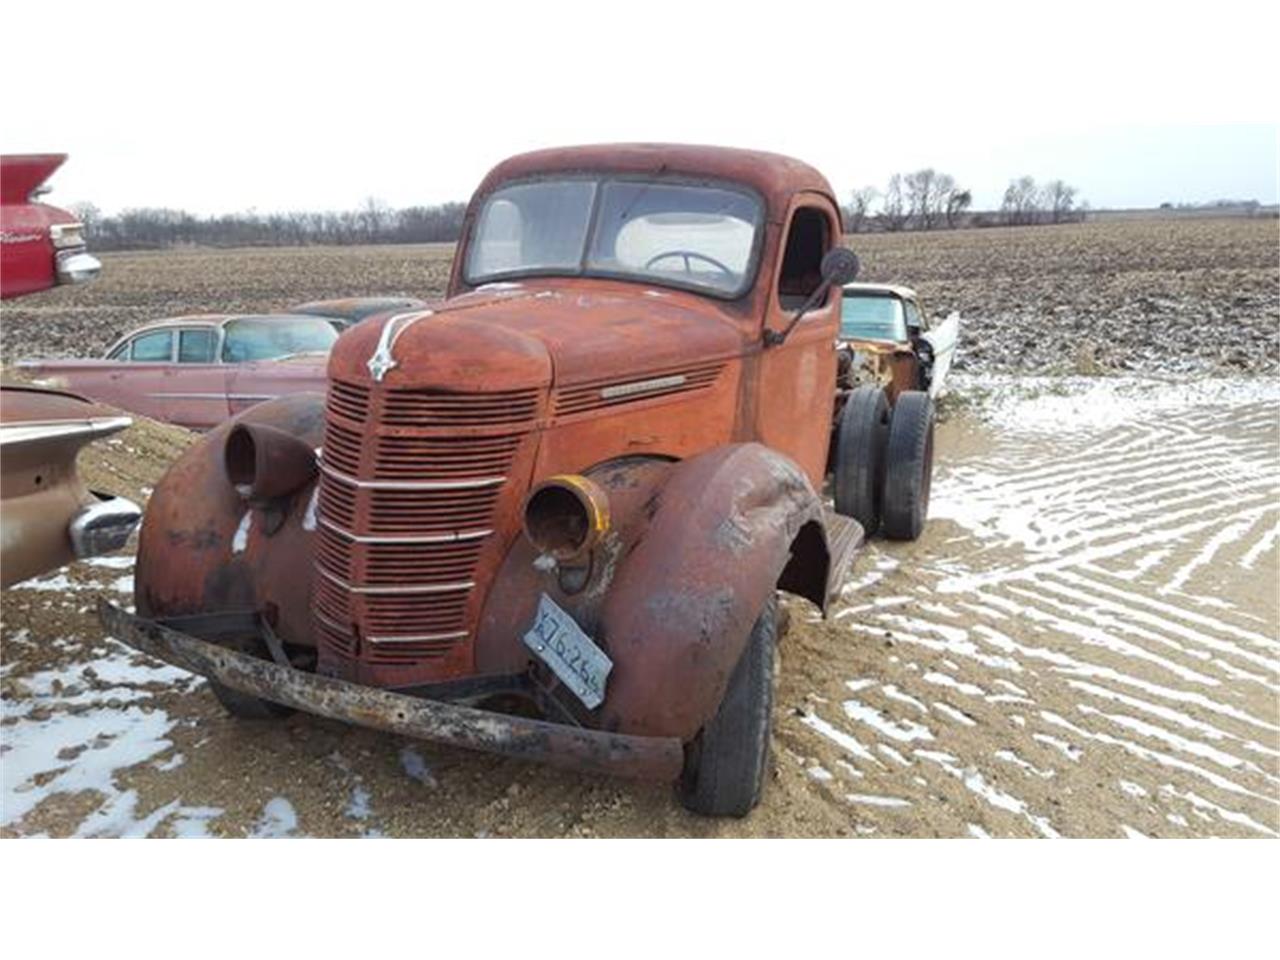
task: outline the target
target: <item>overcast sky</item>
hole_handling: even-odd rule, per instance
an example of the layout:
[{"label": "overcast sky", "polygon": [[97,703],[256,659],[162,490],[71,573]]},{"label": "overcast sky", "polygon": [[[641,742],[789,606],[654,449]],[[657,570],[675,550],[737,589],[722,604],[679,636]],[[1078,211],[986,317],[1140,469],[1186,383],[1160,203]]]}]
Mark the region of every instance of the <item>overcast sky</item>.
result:
[{"label": "overcast sky", "polygon": [[628,140],[699,142],[769,149],[807,159],[826,174],[843,200],[856,185],[883,183],[891,173],[933,165],[972,189],[977,208],[995,206],[1009,178],[1023,174],[1072,182],[1094,207],[1140,206],[1231,197],[1277,202],[1276,5],[1219,0],[1210,7],[1081,2],[1033,11],[1030,4],[893,4],[779,2],[766,5],[681,2],[461,4],[452,12],[426,4],[221,2],[195,5],[116,2],[6,8],[6,87],[0,112],[2,152],[67,152],[72,157],[53,180],[55,202],[91,201],[109,213],[131,206],[175,206],[200,213],[349,208],[372,196],[394,206],[465,199],[489,167],[512,152],[559,144]]}]

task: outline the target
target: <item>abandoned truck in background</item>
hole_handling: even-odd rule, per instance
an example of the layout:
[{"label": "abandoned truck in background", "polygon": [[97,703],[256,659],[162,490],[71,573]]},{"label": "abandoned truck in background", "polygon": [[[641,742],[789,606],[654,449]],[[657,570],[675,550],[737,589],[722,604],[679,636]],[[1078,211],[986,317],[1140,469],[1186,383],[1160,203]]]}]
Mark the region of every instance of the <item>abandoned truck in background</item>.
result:
[{"label": "abandoned truck in background", "polygon": [[[99,611],[109,633],[146,652],[205,675],[231,714],[266,718],[294,708],[425,739],[611,773],[676,781],[684,804],[706,815],[745,815],[760,799],[768,755],[779,589],[806,597],[825,610],[863,536],[859,524],[826,511],[819,496],[827,472],[842,284],[855,279],[857,258],[842,246],[838,208],[827,180],[806,164],[772,154],[689,146],[617,145],[541,151],[509,159],[488,174],[470,203],[445,300],[433,308],[373,316],[345,332],[330,352],[328,396],[293,396],[255,406],[191,447],[155,489],[144,520],[136,571],[136,617],[103,602]],[[909,423],[917,470],[933,424],[926,415]],[[542,716],[477,708],[515,694]]]}]

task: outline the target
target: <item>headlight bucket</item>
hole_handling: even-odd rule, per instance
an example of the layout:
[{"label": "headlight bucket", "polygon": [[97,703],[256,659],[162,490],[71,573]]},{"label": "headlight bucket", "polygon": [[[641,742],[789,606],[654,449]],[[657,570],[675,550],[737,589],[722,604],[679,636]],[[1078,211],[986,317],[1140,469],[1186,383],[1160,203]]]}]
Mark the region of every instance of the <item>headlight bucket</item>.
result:
[{"label": "headlight bucket", "polygon": [[611,526],[607,494],[597,483],[582,475],[555,475],[536,484],[526,497],[523,510],[523,525],[525,534],[538,551],[561,562],[571,562],[585,558]]}]

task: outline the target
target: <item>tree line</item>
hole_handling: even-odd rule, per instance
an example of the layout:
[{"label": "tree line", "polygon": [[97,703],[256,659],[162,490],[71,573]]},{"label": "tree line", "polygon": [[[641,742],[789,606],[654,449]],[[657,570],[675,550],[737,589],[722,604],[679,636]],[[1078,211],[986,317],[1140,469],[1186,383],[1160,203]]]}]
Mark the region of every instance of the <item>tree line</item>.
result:
[{"label": "tree line", "polygon": [[972,194],[950,175],[929,167],[909,173],[891,175],[884,190],[869,185],[852,191],[850,202],[843,209],[845,228],[848,232],[923,230],[969,226],[1020,225],[1073,222],[1084,219],[1087,204],[1078,202],[1078,189],[1059,179],[1039,184],[1030,175],[1012,179],[1006,189],[999,212],[971,212]]},{"label": "tree line", "polygon": [[359,210],[312,212],[301,211],[261,214],[253,211],[204,217],[186,211],[163,208],[133,208],[108,217],[92,204],[73,204],[70,209],[85,223],[88,244],[99,250],[154,249],[188,245],[218,247],[334,245],[454,242],[460,236],[466,204],[454,203],[394,209],[370,199]]},{"label": "tree line", "polygon": [[[259,213],[255,211],[202,217],[186,211],[167,208],[132,208],[108,217],[91,203],[71,204],[71,210],[84,222],[89,243],[98,250],[158,249],[179,246],[227,247],[383,244],[455,242],[460,236],[466,205],[458,202],[395,209],[371,198],[360,208],[346,211]],[[972,194],[948,174],[926,168],[909,173],[892,175],[884,190],[869,186],[854,190],[843,212],[847,232],[922,230],[968,226],[1021,225],[1082,220],[1087,205],[1077,203],[1077,189],[1057,179],[1041,185],[1028,175],[1010,181],[998,213],[972,212]]]}]

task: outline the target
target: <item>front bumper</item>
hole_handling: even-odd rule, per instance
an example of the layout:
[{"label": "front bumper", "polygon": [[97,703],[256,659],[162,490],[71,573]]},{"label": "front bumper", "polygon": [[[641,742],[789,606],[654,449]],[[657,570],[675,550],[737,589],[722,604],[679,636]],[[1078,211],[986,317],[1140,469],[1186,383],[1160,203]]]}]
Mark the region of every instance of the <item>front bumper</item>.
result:
[{"label": "front bumper", "polygon": [[81,250],[64,250],[56,254],[56,278],[58,284],[73,284],[89,282],[97,277],[101,270],[101,263],[97,258]]},{"label": "front bumper", "polygon": [[131,614],[102,599],[98,605],[99,618],[108,634],[133,648],[171,664],[199,674],[242,693],[329,718],[418,739],[598,773],[639,779],[673,781],[680,775],[684,762],[683,745],[675,738],[629,736],[505,714],[365,686],[314,674],[235,651]]},{"label": "front bumper", "polygon": [[90,491],[95,500],[78,510],[69,523],[68,531],[75,557],[82,559],[113,552],[124,547],[143,514],[138,506],[126,498]]}]

